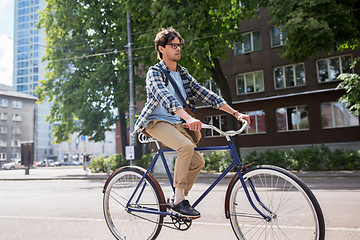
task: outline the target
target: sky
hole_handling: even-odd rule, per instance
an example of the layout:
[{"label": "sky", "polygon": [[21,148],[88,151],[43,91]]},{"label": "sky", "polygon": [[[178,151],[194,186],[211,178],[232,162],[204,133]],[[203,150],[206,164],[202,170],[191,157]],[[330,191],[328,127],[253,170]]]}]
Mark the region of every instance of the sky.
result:
[{"label": "sky", "polygon": [[13,64],[13,37],[14,15],[14,0],[0,0],[0,83],[12,86]]}]

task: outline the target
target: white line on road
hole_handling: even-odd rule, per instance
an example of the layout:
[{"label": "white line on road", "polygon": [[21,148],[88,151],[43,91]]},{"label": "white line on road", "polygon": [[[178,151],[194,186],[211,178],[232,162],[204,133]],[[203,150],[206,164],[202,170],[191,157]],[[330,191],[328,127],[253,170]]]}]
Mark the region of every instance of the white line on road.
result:
[{"label": "white line on road", "polygon": [[[92,221],[101,222],[105,221],[105,219],[87,218],[77,218],[57,217],[38,217],[18,216],[0,216],[0,219],[22,219],[27,220],[25,219],[38,220],[51,220],[72,221]],[[327,226],[326,231],[339,231],[356,232],[360,232],[360,228],[356,228],[336,227],[328,227]],[[231,223],[217,223],[205,222],[195,221],[194,224],[204,225],[213,226],[227,226]]]}]

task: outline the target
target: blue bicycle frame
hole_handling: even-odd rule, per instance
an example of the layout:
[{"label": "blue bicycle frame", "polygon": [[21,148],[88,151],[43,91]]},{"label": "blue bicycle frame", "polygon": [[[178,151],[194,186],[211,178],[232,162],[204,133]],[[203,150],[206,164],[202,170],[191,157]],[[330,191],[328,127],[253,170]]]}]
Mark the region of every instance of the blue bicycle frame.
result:
[{"label": "blue bicycle frame", "polygon": [[[235,166],[238,166],[237,173],[249,202],[256,212],[257,212],[266,220],[271,219],[256,207],[249,192],[241,172],[240,170],[243,166],[231,141],[230,140],[228,146],[212,147],[201,147],[195,148],[195,151],[201,151],[210,150],[214,151],[219,150],[230,150],[234,160],[227,168],[207,189],[195,202],[195,203],[191,206],[195,208],[207,195]],[[172,152],[175,150],[169,149],[162,149],[160,148],[154,157],[150,165],[145,173],[142,177],[133,193],[128,202],[126,207],[129,212],[139,212],[152,214],[165,215],[174,215],[174,213],[165,211],[160,211],[157,209],[146,207],[148,206],[137,205],[133,208],[131,203],[136,193],[140,191],[139,195],[135,202],[137,204],[141,196],[142,191],[145,187],[146,181],[144,181],[147,174],[152,172],[155,165],[160,156],[166,171],[167,176],[173,190],[175,191],[173,184],[173,179],[169,168],[163,153],[166,152]],[[257,202],[262,206],[264,210],[271,214],[272,213],[261,201],[257,194],[254,186],[250,180],[249,185]],[[142,183],[144,185],[141,187]]]}]

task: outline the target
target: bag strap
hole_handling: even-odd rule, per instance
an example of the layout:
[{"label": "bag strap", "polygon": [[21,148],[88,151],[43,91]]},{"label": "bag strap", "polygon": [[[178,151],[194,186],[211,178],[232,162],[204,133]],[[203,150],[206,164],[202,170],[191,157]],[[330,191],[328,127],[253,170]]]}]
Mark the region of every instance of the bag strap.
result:
[{"label": "bag strap", "polygon": [[180,92],[179,88],[178,87],[178,86],[175,81],[166,70],[160,67],[155,67],[159,70],[165,74],[165,75],[171,83],[175,91],[179,97],[180,99],[183,103],[183,107],[186,108],[187,106],[186,100],[184,98]]}]

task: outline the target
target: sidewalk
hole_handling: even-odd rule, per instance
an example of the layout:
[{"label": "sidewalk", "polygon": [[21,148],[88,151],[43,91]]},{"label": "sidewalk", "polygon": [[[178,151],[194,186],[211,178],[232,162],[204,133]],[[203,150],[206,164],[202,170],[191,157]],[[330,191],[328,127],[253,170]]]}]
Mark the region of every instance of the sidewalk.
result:
[{"label": "sidewalk", "polygon": [[[108,176],[106,173],[91,173],[90,169],[85,172],[82,167],[48,167],[44,168],[40,168],[30,169],[29,175],[25,175],[25,169],[9,170],[0,170],[0,181],[13,180],[103,180],[105,181]],[[317,172],[294,172],[294,174],[301,178],[333,178],[356,177],[360,177],[360,171],[321,171]],[[221,174],[217,173],[212,173],[200,172],[199,178],[205,179],[207,178],[211,178],[215,179]],[[155,171],[154,175],[159,179],[166,178],[166,175],[162,173],[156,173]],[[235,174],[229,173],[225,178],[230,178]]]}]

